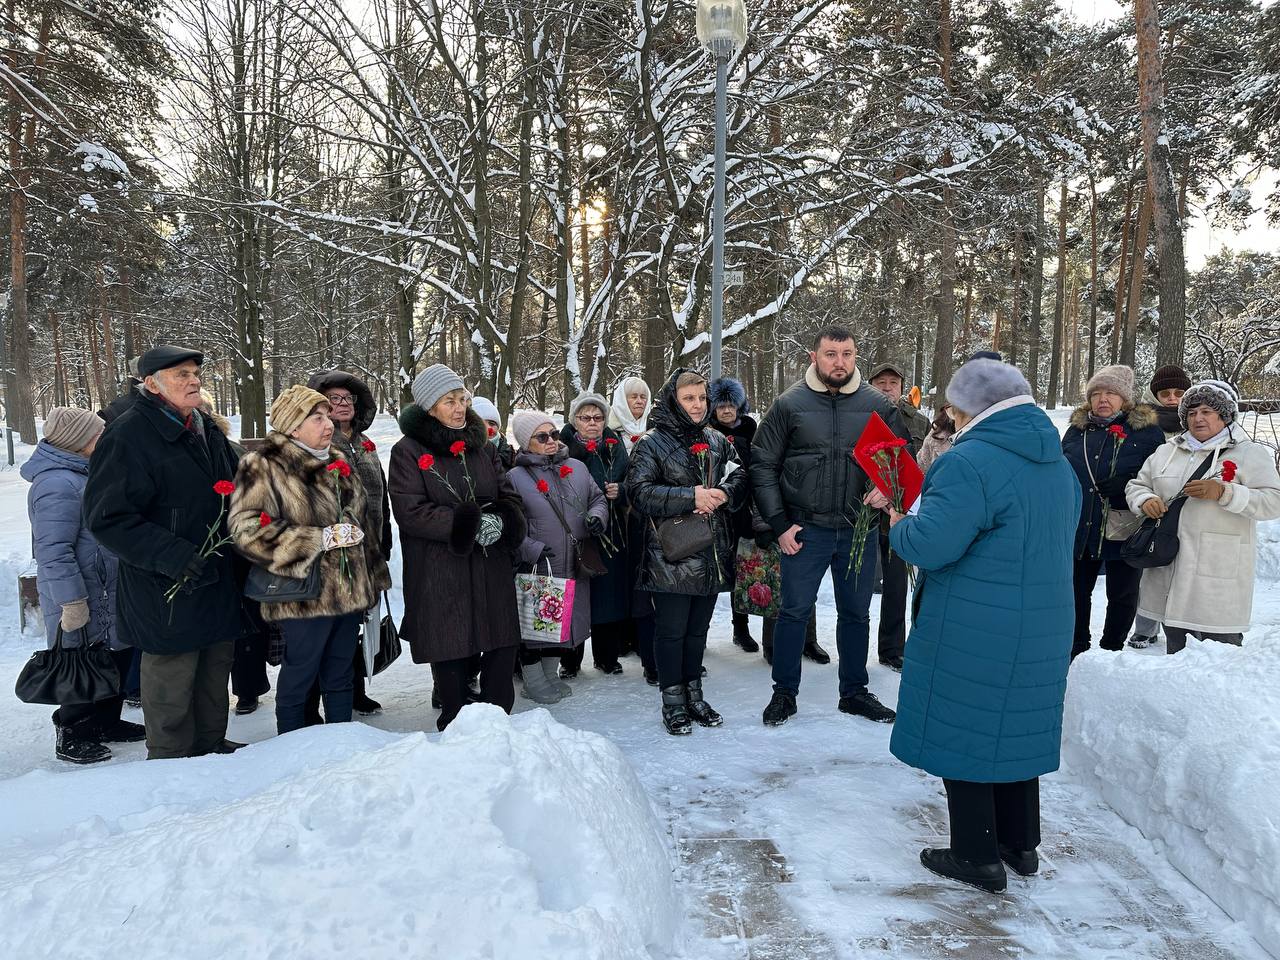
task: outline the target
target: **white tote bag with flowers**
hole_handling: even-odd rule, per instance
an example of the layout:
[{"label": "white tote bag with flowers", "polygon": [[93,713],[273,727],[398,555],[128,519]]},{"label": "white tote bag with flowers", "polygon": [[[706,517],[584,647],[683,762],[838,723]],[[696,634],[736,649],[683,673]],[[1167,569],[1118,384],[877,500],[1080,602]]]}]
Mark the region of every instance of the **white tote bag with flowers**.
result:
[{"label": "white tote bag with flowers", "polygon": [[526,644],[544,647],[568,647],[572,645],[571,630],[576,581],[553,576],[548,561],[545,573],[539,572],[516,574],[515,581],[521,637]]}]

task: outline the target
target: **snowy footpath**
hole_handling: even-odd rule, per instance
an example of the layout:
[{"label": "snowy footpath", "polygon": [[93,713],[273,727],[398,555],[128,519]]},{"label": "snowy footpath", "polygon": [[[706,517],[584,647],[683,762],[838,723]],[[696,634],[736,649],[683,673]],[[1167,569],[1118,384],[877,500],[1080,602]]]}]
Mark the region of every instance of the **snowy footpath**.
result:
[{"label": "snowy footpath", "polygon": [[[49,708],[20,704],[7,687],[41,637],[19,634],[12,583],[28,563],[24,484],[13,470],[0,471],[0,680],[0,956],[19,958],[406,958],[548,960],[659,958],[1079,958],[1083,960],[1261,960],[1280,955],[1279,782],[1280,586],[1260,582],[1255,623],[1243,650],[1090,652],[1073,667],[1064,739],[1067,768],[1043,780],[1042,874],[1028,881],[1011,875],[1007,895],[995,897],[938,879],[919,866],[918,849],[948,840],[941,783],[899,763],[888,753],[889,728],[837,713],[836,666],[805,664],[799,715],[777,730],[759,722],[770,692],[767,666],[732,645],[727,603],[716,614],[707,660],[706,696],[725,717],[724,727],[673,739],[660,727],[657,690],[644,684],[634,656],[620,678],[585,669],[570,698],[543,711],[520,699],[511,720],[489,707],[469,707],[445,736],[435,735],[429,672],[405,656],[371,684],[385,711],[363,723],[305,730],[275,739],[272,694],[255,715],[231,718],[228,736],[252,744],[234,756],[142,763],[143,744],[114,746],[110,763],[74,770],[54,760]],[[889,705],[896,701],[897,675],[874,663],[870,686]],[[820,597],[820,636],[834,655],[834,613],[829,584]],[[1276,577],[1280,529],[1271,525],[1264,573]],[[383,456],[394,439],[394,425],[380,421]],[[1099,586],[1095,634],[1104,608]]]}]

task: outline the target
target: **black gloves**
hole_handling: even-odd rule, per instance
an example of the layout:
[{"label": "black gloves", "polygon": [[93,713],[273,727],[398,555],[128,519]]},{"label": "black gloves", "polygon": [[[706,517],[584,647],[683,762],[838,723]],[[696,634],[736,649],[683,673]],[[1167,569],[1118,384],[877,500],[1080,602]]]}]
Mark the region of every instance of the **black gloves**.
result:
[{"label": "black gloves", "polygon": [[199,579],[207,564],[207,558],[203,556],[197,551],[187,563],[178,579],[181,582],[193,583]]},{"label": "black gloves", "polygon": [[586,526],[590,535],[595,536],[601,535],[604,531],[604,523],[602,519],[594,515],[589,515],[586,519]]},{"label": "black gloves", "polygon": [[1096,481],[1095,487],[1101,496],[1110,497],[1119,497],[1124,496],[1128,481],[1128,477],[1108,477]]}]

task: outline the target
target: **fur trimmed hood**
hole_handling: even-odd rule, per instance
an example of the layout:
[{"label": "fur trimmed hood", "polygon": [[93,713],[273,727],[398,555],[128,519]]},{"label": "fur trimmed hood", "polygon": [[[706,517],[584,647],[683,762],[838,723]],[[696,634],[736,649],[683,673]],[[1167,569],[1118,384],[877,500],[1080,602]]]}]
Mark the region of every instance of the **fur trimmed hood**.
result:
[{"label": "fur trimmed hood", "polygon": [[[1121,414],[1131,429],[1138,430],[1158,425],[1158,417],[1156,409],[1147,403],[1137,403],[1131,408]],[[1089,424],[1090,404],[1086,401],[1074,410],[1069,421],[1071,426],[1084,431]]]},{"label": "fur trimmed hood", "polygon": [[310,389],[323,393],[335,387],[347,389],[355,399],[355,409],[352,426],[356,434],[364,433],[371,425],[376,417],[377,406],[372,392],[365,382],[352,374],[337,369],[316,372],[308,381],[307,385]]},{"label": "fur trimmed hood", "polygon": [[460,439],[465,441],[467,451],[483,450],[489,442],[487,426],[480,416],[471,409],[467,411],[465,427],[455,430],[447,427],[414,402],[402,409],[399,418],[399,424],[403,433],[415,440],[435,455],[447,454],[451,445]]},{"label": "fur trimmed hood", "polygon": [[708,400],[712,409],[723,404],[732,404],[737,408],[739,418],[750,412],[750,406],[745,388],[741,382],[733,378],[727,377],[722,377],[711,382],[708,388]]}]

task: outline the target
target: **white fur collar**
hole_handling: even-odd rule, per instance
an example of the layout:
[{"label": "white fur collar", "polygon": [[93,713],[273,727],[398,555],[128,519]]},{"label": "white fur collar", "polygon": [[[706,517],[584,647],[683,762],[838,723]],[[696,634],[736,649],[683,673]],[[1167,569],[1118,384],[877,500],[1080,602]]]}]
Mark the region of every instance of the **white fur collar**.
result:
[{"label": "white fur collar", "polygon": [[[818,378],[815,364],[811,364],[806,371],[804,380],[807,386],[812,390],[819,393],[829,393],[831,389]],[[862,382],[860,371],[855,367],[852,377],[844,386],[839,389],[840,394],[851,394],[857,391]]]}]

